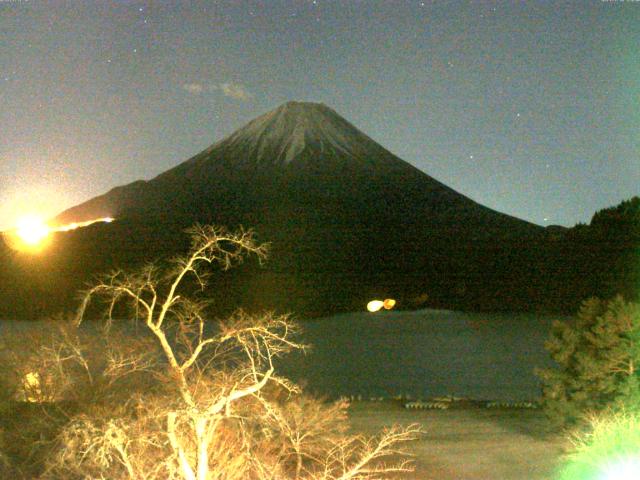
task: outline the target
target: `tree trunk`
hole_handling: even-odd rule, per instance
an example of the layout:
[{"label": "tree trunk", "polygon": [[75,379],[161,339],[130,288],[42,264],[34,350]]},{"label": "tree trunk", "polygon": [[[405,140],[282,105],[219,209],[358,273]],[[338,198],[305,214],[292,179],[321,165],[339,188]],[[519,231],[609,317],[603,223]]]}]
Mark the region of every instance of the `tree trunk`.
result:
[{"label": "tree trunk", "polygon": [[182,448],[179,444],[175,430],[176,414],[175,412],[170,412],[167,418],[167,433],[172,447],[177,456],[181,471],[185,480],[197,480],[195,475]]},{"label": "tree trunk", "polygon": [[208,453],[209,439],[207,433],[207,425],[208,423],[206,418],[197,418],[194,420],[197,445],[197,480],[206,480],[209,472],[209,462]]}]

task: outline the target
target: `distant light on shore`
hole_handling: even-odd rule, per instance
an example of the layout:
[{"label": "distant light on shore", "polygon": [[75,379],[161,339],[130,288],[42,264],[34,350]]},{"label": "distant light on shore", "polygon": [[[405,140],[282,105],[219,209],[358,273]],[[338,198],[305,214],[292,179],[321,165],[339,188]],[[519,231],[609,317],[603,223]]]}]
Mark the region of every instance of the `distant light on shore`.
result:
[{"label": "distant light on shore", "polygon": [[382,309],[389,310],[393,308],[396,304],[396,300],[392,299],[385,299],[384,301],[380,300],[374,300],[370,301],[367,305],[367,310],[372,313],[374,313]]},{"label": "distant light on shore", "polygon": [[380,300],[371,300],[367,305],[367,309],[368,311],[373,313],[379,311],[383,306],[384,302]]}]

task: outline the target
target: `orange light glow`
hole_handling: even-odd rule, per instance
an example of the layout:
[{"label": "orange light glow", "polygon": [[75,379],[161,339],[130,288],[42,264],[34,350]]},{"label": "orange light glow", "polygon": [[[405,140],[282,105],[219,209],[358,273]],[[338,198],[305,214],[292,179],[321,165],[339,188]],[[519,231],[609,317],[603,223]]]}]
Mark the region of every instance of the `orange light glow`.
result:
[{"label": "orange light glow", "polygon": [[40,218],[36,216],[29,216],[21,218],[18,222],[15,233],[19,240],[30,247],[35,247],[42,243],[48,236],[50,232],[49,226]]},{"label": "orange light glow", "polygon": [[7,244],[14,250],[31,253],[37,253],[43,250],[50,240],[51,234],[55,232],[66,232],[80,228],[86,227],[95,223],[110,223],[115,220],[111,217],[105,217],[82,222],[76,222],[65,225],[54,227],[49,226],[46,222],[39,217],[34,215],[30,215],[22,218],[18,221],[15,228],[4,233],[4,238]]},{"label": "orange light glow", "polygon": [[385,299],[383,303],[383,305],[384,309],[389,310],[393,308],[396,304],[396,300],[394,299]]},{"label": "orange light glow", "polygon": [[91,225],[95,223],[110,223],[114,221],[114,218],[110,217],[105,217],[96,219],[82,222],[75,222],[65,225],[57,227],[52,229],[52,231],[61,232],[65,232],[73,230]]}]

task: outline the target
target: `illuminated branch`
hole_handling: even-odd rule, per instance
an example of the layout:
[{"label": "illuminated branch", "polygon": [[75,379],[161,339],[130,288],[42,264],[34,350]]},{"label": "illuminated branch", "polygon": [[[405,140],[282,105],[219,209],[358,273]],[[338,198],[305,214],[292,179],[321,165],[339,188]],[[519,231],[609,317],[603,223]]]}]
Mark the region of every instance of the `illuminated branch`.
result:
[{"label": "illuminated branch", "polygon": [[[208,336],[205,327],[207,302],[192,300],[184,283],[191,276],[202,290],[207,284],[207,269],[217,263],[224,271],[250,255],[261,261],[266,257],[267,247],[256,242],[253,232],[241,230],[235,233],[211,226],[196,226],[189,231],[192,238],[191,249],[186,256],[175,259],[166,271],[150,264],[132,275],[116,271],[85,293],[75,321],[80,325],[94,296],[106,299],[108,321],[112,322],[115,309],[121,302],[130,308],[134,318],[141,319],[162,352],[164,373],[163,384],[171,392],[169,398],[157,399],[140,396],[136,404],[142,413],[136,413],[136,422],[158,424],[159,417],[162,432],[150,436],[144,426],[137,436],[123,429],[118,430],[119,441],[113,445],[95,429],[85,444],[105,445],[104,452],[110,451],[130,478],[192,480],[263,478],[294,478],[298,480],[352,480],[381,477],[389,473],[410,471],[408,461],[387,465],[380,460],[400,452],[394,446],[415,438],[420,430],[415,426],[391,429],[375,440],[346,434],[346,403],[328,406],[321,402],[310,403],[311,411],[290,399],[301,391],[295,384],[275,374],[274,359],[292,351],[306,348],[294,339],[297,329],[288,316],[269,313],[257,316],[240,311],[218,324],[215,332]],[[109,358],[106,375],[116,372],[121,377],[145,370],[155,370],[160,365],[148,358],[113,354]],[[141,452],[162,452],[158,461],[147,460]],[[98,464],[113,465],[106,457],[98,459]],[[87,435],[79,427],[73,435]],[[277,400],[278,391],[287,400]],[[82,456],[91,456],[88,449]]]}]

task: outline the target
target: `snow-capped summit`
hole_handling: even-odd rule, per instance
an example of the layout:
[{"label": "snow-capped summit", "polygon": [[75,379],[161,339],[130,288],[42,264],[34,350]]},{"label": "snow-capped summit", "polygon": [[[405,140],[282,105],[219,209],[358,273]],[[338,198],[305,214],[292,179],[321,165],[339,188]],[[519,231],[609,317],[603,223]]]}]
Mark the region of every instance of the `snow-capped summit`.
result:
[{"label": "snow-capped summit", "polygon": [[254,160],[273,165],[290,164],[307,148],[312,148],[319,154],[340,154],[357,158],[367,152],[365,146],[374,142],[330,108],[321,103],[297,102],[291,101],[257,118],[215,146],[250,151]]}]

